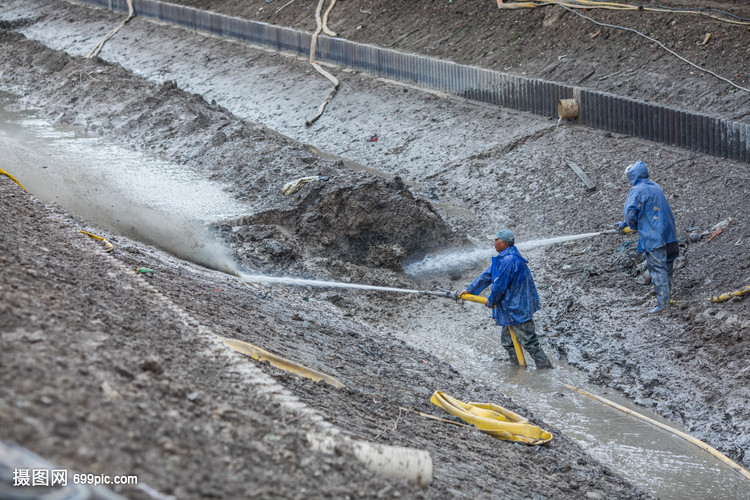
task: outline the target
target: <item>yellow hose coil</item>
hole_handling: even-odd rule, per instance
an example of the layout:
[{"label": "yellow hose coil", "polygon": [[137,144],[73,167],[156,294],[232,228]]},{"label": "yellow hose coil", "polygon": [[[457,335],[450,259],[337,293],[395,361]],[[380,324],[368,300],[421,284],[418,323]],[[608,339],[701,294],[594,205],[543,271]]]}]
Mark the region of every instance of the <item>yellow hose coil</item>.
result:
[{"label": "yellow hose coil", "polygon": [[[520,366],[525,367],[526,365],[525,359],[522,348],[518,340],[515,332],[512,326],[508,326],[509,331],[514,347],[518,362]],[[486,305],[488,299],[484,297],[476,295],[466,293],[458,297],[462,300],[479,303]]]},{"label": "yellow hose coil", "polygon": [[234,339],[222,338],[223,343],[232,349],[259,361],[267,361],[273,366],[288,372],[316,381],[322,381],[336,388],[345,388],[344,384],[339,381],[335,378],[273,354],[251,344]]},{"label": "yellow hose coil", "polygon": [[27,191],[26,189],[17,179],[7,172],[1,169],[0,170],[0,175],[4,175],[8,177],[10,180],[14,182],[19,186],[25,191]]},{"label": "yellow hose coil", "polygon": [[747,479],[750,479],[750,473],[738,464],[733,461],[714,448],[699,440],[683,432],[661,423],[627,408],[602,397],[570,385],[566,385],[570,388],[584,395],[601,402],[607,405],[667,431],[697,446],[736,470]]},{"label": "yellow hose coil", "polygon": [[84,234],[92,238],[102,242],[105,246],[106,247],[105,251],[110,252],[114,249],[113,244],[106,239],[86,231],[81,230],[79,232]]},{"label": "yellow hose coil", "polygon": [[716,303],[720,303],[729,300],[734,297],[738,297],[748,293],[750,293],[750,284],[742,289],[731,292],[726,293],[716,296],[709,297],[709,301]]},{"label": "yellow hose coil", "polygon": [[497,439],[525,443],[531,445],[540,445],[548,442],[554,437],[551,433],[528,423],[528,420],[515,413],[490,403],[477,403],[473,402],[465,403],[454,398],[441,391],[435,391],[430,401],[437,406],[441,407],[449,413],[473,425],[480,430]]}]

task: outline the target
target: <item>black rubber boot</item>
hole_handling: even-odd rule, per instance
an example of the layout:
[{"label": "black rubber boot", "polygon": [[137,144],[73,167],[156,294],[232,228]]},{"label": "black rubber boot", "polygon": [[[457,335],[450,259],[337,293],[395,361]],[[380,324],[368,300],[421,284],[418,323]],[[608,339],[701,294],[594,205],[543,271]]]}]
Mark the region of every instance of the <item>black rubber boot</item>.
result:
[{"label": "black rubber boot", "polygon": [[509,362],[514,365],[519,365],[519,362],[515,352],[515,351],[515,348],[507,349],[509,356]]},{"label": "black rubber boot", "polygon": [[553,366],[549,360],[548,358],[545,362],[537,362],[536,364],[536,368],[539,369],[551,369],[554,367]]},{"label": "black rubber boot", "polygon": [[553,368],[553,366],[543,350],[539,345],[531,354],[535,362],[537,369],[549,369]]}]

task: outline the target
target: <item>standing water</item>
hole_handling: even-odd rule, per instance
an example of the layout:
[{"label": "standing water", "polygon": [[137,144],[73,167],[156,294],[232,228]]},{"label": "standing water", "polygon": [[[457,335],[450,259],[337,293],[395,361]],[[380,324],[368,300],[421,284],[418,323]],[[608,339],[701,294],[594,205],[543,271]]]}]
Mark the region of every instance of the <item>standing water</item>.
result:
[{"label": "standing water", "polygon": [[58,204],[74,215],[100,226],[157,246],[181,258],[226,271],[233,271],[233,266],[225,248],[208,233],[207,223],[248,213],[248,207],[238,202],[219,184],[185,167],[145,154],[108,143],[100,138],[81,136],[72,131],[54,127],[27,111],[13,110],[17,98],[0,90],[0,146],[3,150],[0,167],[12,175],[37,198]]},{"label": "standing water", "polygon": [[586,374],[566,364],[564,360],[553,361],[555,369],[538,371],[533,368],[521,368],[509,364],[499,339],[499,327],[488,323],[488,314],[476,314],[478,305],[465,303],[453,304],[445,301],[428,308],[410,308],[403,317],[394,319],[403,326],[394,330],[396,335],[408,343],[431,353],[455,367],[464,377],[476,380],[510,397],[518,404],[526,408],[536,417],[553,426],[575,441],[590,455],[647,492],[662,499],[750,499],[750,482],[738,472],[691,443],[664,430],[635,418],[570,389],[570,385],[604,397],[659,422],[680,430],[679,426],[660,417],[650,410],[636,406],[612,390],[591,385]]}]

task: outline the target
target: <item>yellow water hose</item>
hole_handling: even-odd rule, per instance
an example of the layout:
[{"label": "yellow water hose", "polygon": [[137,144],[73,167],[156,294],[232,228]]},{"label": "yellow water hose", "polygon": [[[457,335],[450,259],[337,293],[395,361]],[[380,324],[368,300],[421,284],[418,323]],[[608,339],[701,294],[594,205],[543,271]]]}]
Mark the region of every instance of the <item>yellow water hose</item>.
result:
[{"label": "yellow water hose", "polygon": [[113,244],[106,239],[86,231],[81,230],[79,232],[84,234],[92,238],[102,242],[105,246],[106,247],[105,251],[110,252],[114,249]]},{"label": "yellow water hose", "polygon": [[456,426],[469,428],[476,429],[474,426],[455,421],[442,418],[416,410],[410,409],[404,407],[400,407],[400,409],[409,412],[414,412],[425,418],[449,424]]},{"label": "yellow water hose", "polygon": [[[522,348],[517,338],[515,331],[512,326],[508,326],[509,331],[514,347],[516,354],[516,356],[520,366],[525,367],[526,363]],[[460,299],[462,300],[479,303],[485,305],[487,304],[487,298],[480,296],[466,293],[459,296]]]},{"label": "yellow water hose", "polygon": [[739,297],[748,293],[750,293],[750,284],[742,289],[731,292],[729,292],[716,296],[709,297],[708,300],[714,303],[719,303],[727,301],[735,297]]},{"label": "yellow water hose", "polygon": [[644,6],[631,5],[613,2],[601,2],[589,0],[549,0],[546,1],[504,2],[498,2],[498,8],[509,10],[523,8],[534,8],[552,5],[558,5],[570,8],[587,10],[596,9],[634,11],[643,11],[663,13],[702,15],[725,23],[743,26],[750,26],[750,21],[735,20],[698,10],[672,8],[642,5]]},{"label": "yellow water hose", "polygon": [[513,412],[491,403],[462,402],[441,391],[435,391],[430,400],[433,404],[442,408],[451,414],[473,425],[483,432],[495,438],[509,441],[520,442],[531,445],[540,445],[548,442],[554,437],[551,433],[528,423],[527,419]]},{"label": "yellow water hose", "polygon": [[117,27],[111,31],[86,55],[86,58],[91,58],[97,56],[105,43],[113,36],[132,19],[135,15],[133,3],[133,0],[127,0],[129,11],[128,17]]},{"label": "yellow water hose", "polygon": [[8,177],[10,180],[14,182],[19,186],[25,191],[27,191],[25,187],[13,176],[7,172],[1,169],[0,170],[0,175],[4,175]]},{"label": "yellow water hose", "polygon": [[567,385],[570,388],[584,395],[601,402],[606,405],[614,408],[669,432],[697,446],[736,470],[747,479],[750,479],[750,473],[738,464],[730,459],[714,448],[699,440],[683,432],[661,423],[602,397],[573,386]]},{"label": "yellow water hose", "polygon": [[485,305],[486,305],[488,300],[486,297],[465,293],[465,294],[460,295],[459,298],[466,301],[479,303]]},{"label": "yellow water hose", "polygon": [[511,337],[518,362],[521,367],[525,367],[527,365],[525,359],[521,346],[518,340],[514,328],[508,324],[508,329]]},{"label": "yellow water hose", "polygon": [[336,388],[345,388],[344,384],[333,377],[309,368],[271,353],[249,343],[237,340],[221,337],[223,343],[232,349],[259,361],[267,361],[273,366],[283,370],[312,380],[317,382],[321,380],[330,385]]}]

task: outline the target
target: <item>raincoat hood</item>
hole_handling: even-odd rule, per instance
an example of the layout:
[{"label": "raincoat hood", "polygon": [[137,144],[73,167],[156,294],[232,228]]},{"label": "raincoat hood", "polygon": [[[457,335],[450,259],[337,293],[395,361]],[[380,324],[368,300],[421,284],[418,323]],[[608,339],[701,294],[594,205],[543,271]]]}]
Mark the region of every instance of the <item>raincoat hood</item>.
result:
[{"label": "raincoat hood", "polygon": [[649,178],[649,175],[647,167],[645,163],[641,161],[638,161],[633,164],[629,166],[626,172],[629,180],[632,185],[636,185],[636,183],[640,180]]},{"label": "raincoat hood", "polygon": [[515,245],[514,245],[507,248],[498,254],[498,256],[512,256],[515,258],[519,259],[524,263],[528,263],[528,261],[524,258],[523,258]]}]

